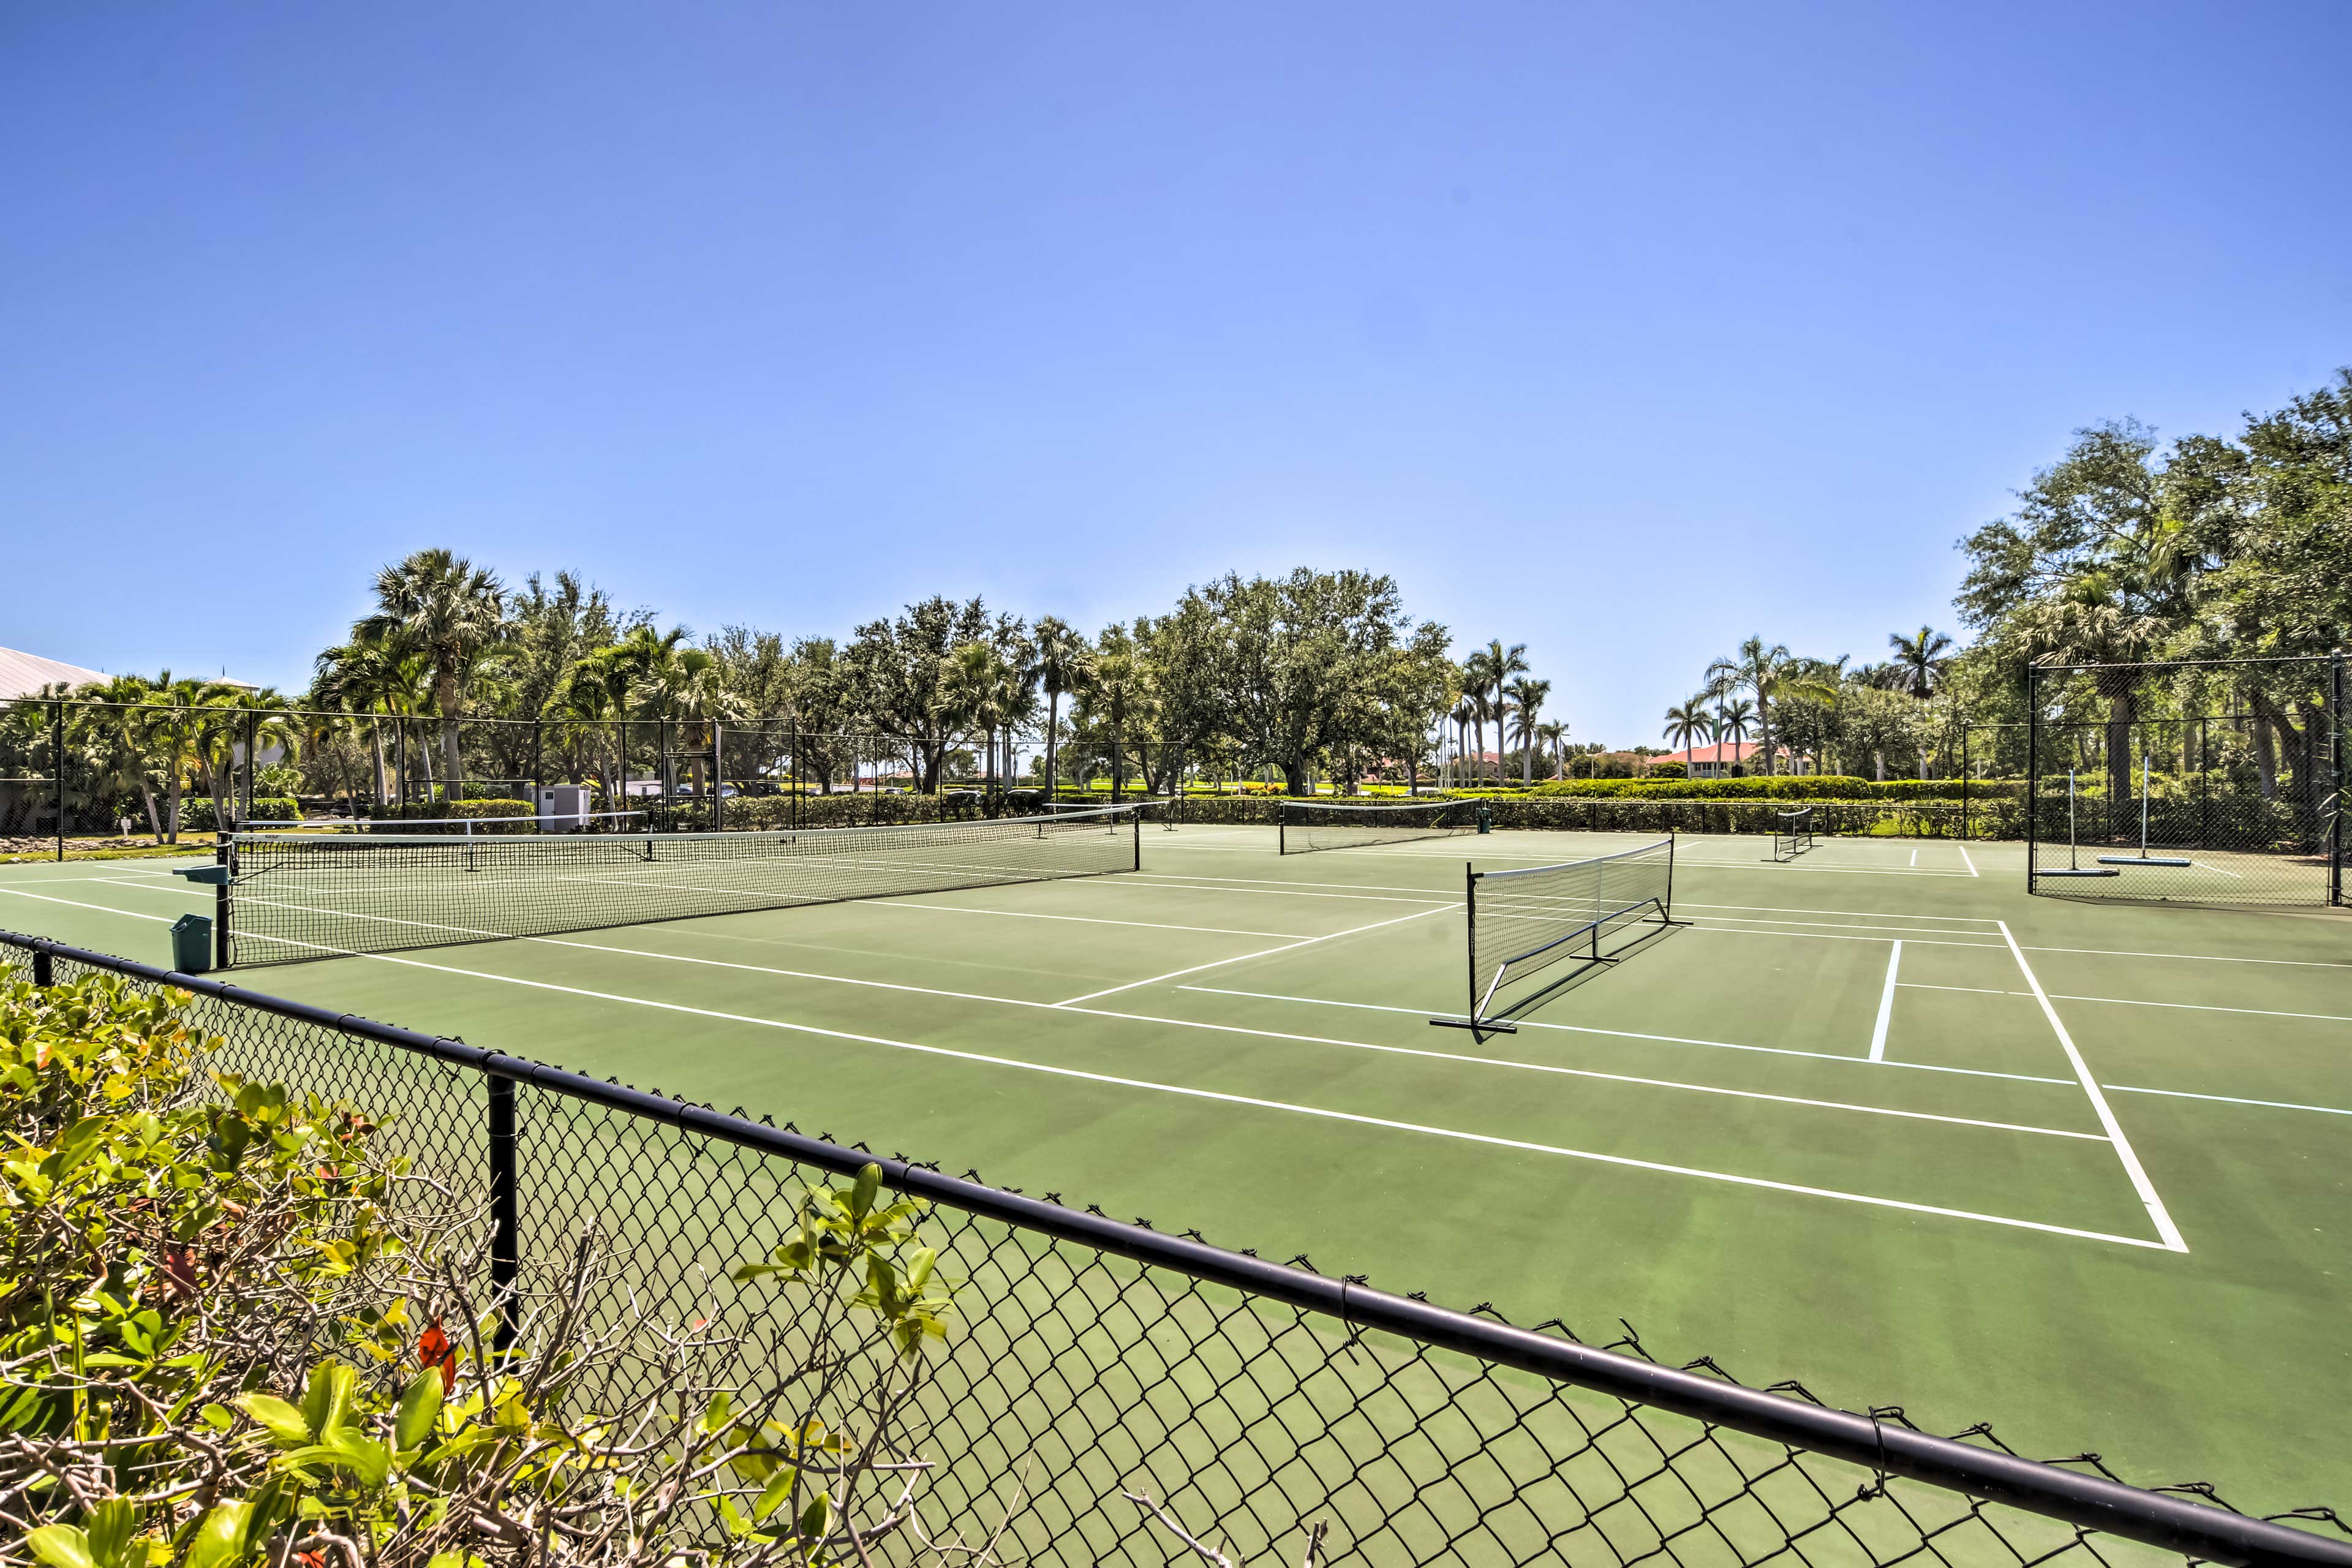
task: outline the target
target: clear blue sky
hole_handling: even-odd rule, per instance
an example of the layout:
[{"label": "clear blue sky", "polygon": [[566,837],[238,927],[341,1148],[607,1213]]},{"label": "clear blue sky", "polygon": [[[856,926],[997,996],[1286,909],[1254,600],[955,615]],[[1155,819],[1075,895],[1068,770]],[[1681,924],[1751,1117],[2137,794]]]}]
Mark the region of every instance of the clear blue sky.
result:
[{"label": "clear blue sky", "polygon": [[2344,112],[2352,7],[1430,5],[13,5],[0,11],[0,643],[110,670],[217,670],[299,687],[383,560],[444,542],[513,577],[565,565],[670,621],[835,633],[936,590],[1094,625],[1164,608],[1189,581],[1309,563],[1383,569],[1459,638],[1524,640],[1580,740],[1655,740],[1659,710],[1744,633],[1874,658],[1892,628],[1951,624],[1954,543],[2085,423],[2131,414],[2169,434],[2223,429],[2352,362],[2352,119]]}]

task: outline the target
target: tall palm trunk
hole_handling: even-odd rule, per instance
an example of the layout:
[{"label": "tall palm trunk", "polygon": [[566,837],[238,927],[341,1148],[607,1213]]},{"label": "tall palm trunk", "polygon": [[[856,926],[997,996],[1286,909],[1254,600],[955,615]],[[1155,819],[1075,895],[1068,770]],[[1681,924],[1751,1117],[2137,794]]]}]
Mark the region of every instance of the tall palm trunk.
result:
[{"label": "tall palm trunk", "polygon": [[444,773],[445,799],[454,802],[460,793],[459,782],[462,778],[458,714],[462,700],[454,666],[436,671],[436,700],[440,709]]}]

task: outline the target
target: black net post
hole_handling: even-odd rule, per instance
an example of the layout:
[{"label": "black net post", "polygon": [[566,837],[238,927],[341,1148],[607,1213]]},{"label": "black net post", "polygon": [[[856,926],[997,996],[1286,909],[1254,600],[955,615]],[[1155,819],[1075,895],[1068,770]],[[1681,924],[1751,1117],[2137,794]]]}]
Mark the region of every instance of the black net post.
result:
[{"label": "black net post", "polygon": [[1465,861],[1465,945],[1467,952],[1468,1005],[1467,1015],[1475,1023],[1478,1016],[1481,1000],[1476,948],[1476,889],[1478,879],[1473,863]]},{"label": "black net post", "polygon": [[215,864],[223,869],[223,879],[215,885],[215,908],[214,934],[215,968],[226,969],[230,966],[232,956],[231,920],[232,916],[232,883],[235,870],[234,840],[226,831],[216,831]]},{"label": "black net post", "polygon": [[502,1352],[511,1347],[515,1335],[514,1296],[520,1271],[515,1079],[493,1074],[487,1076],[488,1194],[492,1232],[490,1254],[492,1296],[498,1322],[494,1333],[494,1348]]}]

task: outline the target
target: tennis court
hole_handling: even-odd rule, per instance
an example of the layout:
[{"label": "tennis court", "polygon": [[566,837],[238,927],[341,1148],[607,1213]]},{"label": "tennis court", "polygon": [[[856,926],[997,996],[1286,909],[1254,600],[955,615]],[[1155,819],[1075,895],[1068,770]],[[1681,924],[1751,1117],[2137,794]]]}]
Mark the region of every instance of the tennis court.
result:
[{"label": "tennis court", "polygon": [[[2341,1307],[2352,1251],[2352,928],[2342,916],[2095,904],[2025,896],[2021,847],[1885,839],[1689,837],[1675,847],[1672,918],[1616,931],[1609,964],[1557,963],[1508,1036],[1429,1027],[1469,1005],[1464,864],[1499,873],[1628,850],[1632,835],[1503,832],[1280,855],[1274,827],[1146,825],[1137,869],[240,969],[239,983],[760,1114],[1259,1251],[1532,1322],[1557,1316],[1601,1342],[1622,1317],[1662,1360],[1711,1355],[1749,1383],[1792,1378],[1848,1408],[1899,1400],[1923,1426],[1953,1432],[1982,1418],[2044,1458],[2097,1447],[2117,1469],[2155,1479],[2215,1474],[2263,1489],[2267,1507],[2340,1494],[2352,1445],[2336,1415],[2352,1396]],[[158,961],[166,922],[211,900],[153,860],[0,868],[0,924]]]}]

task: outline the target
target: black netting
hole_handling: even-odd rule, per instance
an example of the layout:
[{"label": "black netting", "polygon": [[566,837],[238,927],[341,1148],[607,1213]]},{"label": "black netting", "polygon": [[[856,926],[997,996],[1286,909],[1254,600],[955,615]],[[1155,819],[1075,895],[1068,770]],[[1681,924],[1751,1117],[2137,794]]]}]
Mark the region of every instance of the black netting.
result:
[{"label": "black netting", "polygon": [[2112,666],[2034,671],[2029,876],[2033,892],[2067,897],[2218,904],[2323,905],[2342,902],[2343,845],[2338,809],[2344,765],[2344,674],[2340,658]]}]

